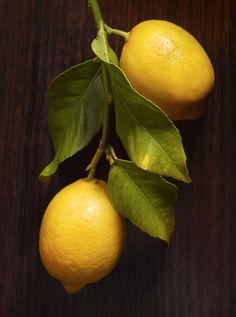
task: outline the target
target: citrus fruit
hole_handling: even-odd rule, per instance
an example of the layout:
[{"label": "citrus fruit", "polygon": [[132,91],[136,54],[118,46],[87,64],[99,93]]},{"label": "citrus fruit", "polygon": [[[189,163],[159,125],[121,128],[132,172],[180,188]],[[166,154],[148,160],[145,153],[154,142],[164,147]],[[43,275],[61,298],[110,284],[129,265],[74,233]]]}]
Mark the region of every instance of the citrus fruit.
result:
[{"label": "citrus fruit", "polygon": [[192,35],[182,28],[170,22],[161,20],[147,20],[136,25],[131,31],[127,41],[123,47],[120,60],[120,66],[126,75],[131,84],[138,92],[158,106],[173,120],[194,119],[200,116],[202,112],[204,102],[212,88],[214,83],[214,72],[213,67],[204,49]]},{"label": "citrus fruit", "polygon": [[39,250],[42,261],[46,269],[52,276],[60,281],[68,293],[75,293],[88,284],[96,282],[107,275],[115,266],[119,258],[123,248],[125,227],[123,218],[118,214],[111,204],[107,192],[107,184],[101,180],[93,181],[89,181],[85,179],[80,179],[65,187],[55,195],[49,204],[44,214],[40,229]]}]

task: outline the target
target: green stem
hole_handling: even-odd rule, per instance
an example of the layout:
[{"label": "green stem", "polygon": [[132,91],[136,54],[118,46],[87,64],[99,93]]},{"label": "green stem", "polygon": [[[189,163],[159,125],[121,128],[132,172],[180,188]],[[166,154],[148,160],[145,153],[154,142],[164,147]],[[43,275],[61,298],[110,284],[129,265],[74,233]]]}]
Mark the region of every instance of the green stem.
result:
[{"label": "green stem", "polygon": [[[92,180],[95,174],[97,165],[100,159],[105,151],[107,144],[107,140],[109,124],[109,115],[110,105],[112,101],[112,94],[110,85],[109,76],[104,63],[101,62],[102,70],[102,77],[106,100],[104,107],[103,119],[102,134],[99,146],[86,170],[89,171],[87,179]],[[99,30],[103,30],[105,39],[105,43],[107,43],[107,34],[104,28],[104,23],[100,9],[97,0],[88,0],[89,4],[92,10],[97,27]],[[107,62],[109,62],[109,58],[107,53]],[[105,46],[107,45],[109,44],[105,44]]]},{"label": "green stem", "polygon": [[88,0],[89,7],[91,7],[97,27],[98,29],[100,26],[101,22],[103,22],[103,20],[100,8],[98,4],[97,0]]},{"label": "green stem", "polygon": [[130,33],[131,32],[126,32],[121,30],[112,28],[106,24],[104,26],[106,31],[107,31],[108,34],[113,34],[123,37],[125,40],[126,41],[128,40]]},{"label": "green stem", "polygon": [[110,145],[109,144],[106,148],[106,156],[108,163],[109,161],[110,166],[112,166],[118,159],[112,146]]},{"label": "green stem", "polygon": [[102,137],[101,140],[102,144],[106,145],[107,138],[109,126],[109,121],[110,105],[112,102],[112,93],[110,85],[109,76],[106,68],[103,62],[102,65],[102,76],[104,87],[105,92],[106,96],[106,103],[104,108],[103,121]]},{"label": "green stem", "polygon": [[118,159],[112,146],[109,147],[109,152],[113,160],[116,161]]}]

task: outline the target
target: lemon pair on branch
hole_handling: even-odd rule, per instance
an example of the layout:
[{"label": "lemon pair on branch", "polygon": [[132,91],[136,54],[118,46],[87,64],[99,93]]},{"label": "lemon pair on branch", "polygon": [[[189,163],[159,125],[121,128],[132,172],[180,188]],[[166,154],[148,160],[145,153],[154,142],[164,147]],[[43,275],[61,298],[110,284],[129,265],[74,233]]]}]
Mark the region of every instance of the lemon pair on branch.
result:
[{"label": "lemon pair on branch", "polygon": [[[41,224],[39,245],[42,262],[50,274],[62,282],[67,292],[72,293],[76,292],[86,285],[98,281],[109,273],[115,266],[120,256],[124,243],[125,229],[124,216],[144,232],[168,242],[174,229],[174,210],[177,193],[176,186],[164,177],[170,177],[188,183],[190,179],[186,163],[186,158],[180,135],[172,120],[195,119],[201,114],[204,102],[213,86],[214,80],[214,73],[212,65],[205,51],[195,38],[182,28],[170,22],[157,20],[144,21],[133,28],[129,33],[112,28],[105,23],[96,0],[90,0],[89,4],[91,8],[97,25],[98,33],[91,46],[96,57],[69,69],[55,78],[50,85],[48,93],[48,114],[49,126],[55,151],[55,156],[51,163],[44,168],[40,175],[40,179],[47,182],[57,170],[59,164],[85,147],[101,129],[101,141],[87,169],[89,177],[77,181],[63,188],[52,200],[46,210]],[[111,139],[108,144],[110,112],[111,106],[115,108],[116,131],[130,159],[129,161],[117,158]],[[97,163],[105,155],[110,164],[108,184],[95,178]],[[115,53],[108,43],[109,33],[124,36],[125,42],[119,62]]]}]

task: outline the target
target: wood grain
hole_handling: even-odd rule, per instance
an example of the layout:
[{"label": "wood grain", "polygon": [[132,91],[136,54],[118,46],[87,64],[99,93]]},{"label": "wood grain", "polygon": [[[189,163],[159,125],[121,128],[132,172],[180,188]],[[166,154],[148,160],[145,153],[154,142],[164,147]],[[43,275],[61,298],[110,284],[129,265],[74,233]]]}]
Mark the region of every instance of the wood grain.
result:
[{"label": "wood grain", "polygon": [[[59,284],[47,274],[41,263],[38,252],[38,233],[44,209],[55,192],[65,184],[84,175],[83,170],[91,156],[97,140],[79,155],[62,165],[59,172],[49,187],[44,187],[37,179],[38,173],[53,155],[46,118],[46,94],[49,83],[53,77],[65,69],[92,56],[89,44],[95,35],[95,29],[91,14],[85,1],[66,0],[50,1],[25,0],[15,1],[0,1],[0,121],[0,202],[0,317],[63,317],[67,316],[100,317],[155,317],[236,317],[236,171],[235,167],[236,149],[235,126],[236,116],[236,91],[235,87],[236,65],[236,39],[235,35],[236,1],[224,0],[213,1],[163,0],[136,1],[132,0],[100,1],[107,23],[127,31],[141,20],[156,18],[169,20],[183,26],[198,38],[207,51],[214,65],[216,73],[215,88],[209,99],[203,116],[198,121],[178,123],[188,158],[188,165],[193,179],[190,186],[179,184],[179,198],[176,213],[176,226],[174,235],[169,248],[162,242],[149,237],[128,223],[126,247],[120,262],[112,273],[99,283],[89,286],[76,295],[68,296]],[[123,41],[112,38],[112,46],[119,52]],[[106,176],[106,166],[100,165],[99,175]]]}]

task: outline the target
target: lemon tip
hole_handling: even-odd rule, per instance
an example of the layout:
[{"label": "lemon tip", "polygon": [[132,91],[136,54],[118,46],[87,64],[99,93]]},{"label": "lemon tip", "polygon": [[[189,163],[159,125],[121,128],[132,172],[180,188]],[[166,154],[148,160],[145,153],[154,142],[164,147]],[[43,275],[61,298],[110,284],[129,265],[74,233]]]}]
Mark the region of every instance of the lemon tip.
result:
[{"label": "lemon tip", "polygon": [[78,292],[87,285],[80,283],[73,283],[63,282],[61,281],[62,284],[64,288],[68,294],[74,294]]}]

